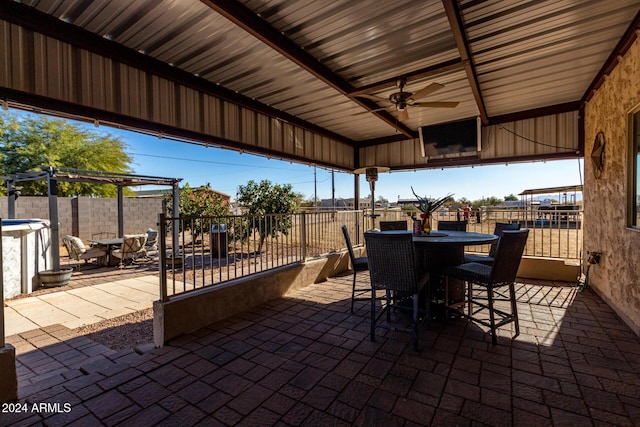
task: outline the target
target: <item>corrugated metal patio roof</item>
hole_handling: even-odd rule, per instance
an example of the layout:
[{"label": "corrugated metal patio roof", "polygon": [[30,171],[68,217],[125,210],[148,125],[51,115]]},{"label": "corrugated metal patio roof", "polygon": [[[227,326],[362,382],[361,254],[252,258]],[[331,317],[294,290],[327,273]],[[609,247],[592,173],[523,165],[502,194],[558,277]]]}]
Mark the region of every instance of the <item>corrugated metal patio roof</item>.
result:
[{"label": "corrugated metal patio roof", "polygon": [[[330,2],[279,0],[92,1],[78,0],[25,0],[19,2],[4,1],[0,6],[0,22],[7,37],[3,46],[8,75],[0,78],[0,95],[4,100],[65,111],[84,111],[92,118],[106,111],[107,120],[135,125],[137,120],[158,124],[159,132],[197,139],[203,134],[221,145],[348,169],[363,165],[362,157],[379,159],[385,152],[357,152],[367,147],[417,139],[419,127],[480,116],[485,126],[510,120],[524,120],[577,111],[637,34],[639,0],[526,2],[458,0],[427,1],[343,0]],[[456,108],[407,107],[408,119],[391,103],[359,96],[366,93],[383,99],[398,91],[397,80],[406,79],[405,91],[413,93],[434,83],[445,85],[417,102],[458,101]],[[272,125],[247,111],[293,125],[291,148],[286,141],[276,145]],[[548,156],[577,156],[582,144],[574,141],[567,151],[559,144]],[[75,63],[84,75],[54,78],[54,70],[73,69]],[[50,77],[35,75],[22,66],[49,67]],[[11,64],[18,53],[35,49],[33,59]],[[116,85],[125,82],[131,95],[130,105],[123,105],[123,92]],[[119,64],[125,64],[165,80],[135,73]],[[494,158],[524,154],[502,149]],[[339,161],[350,153],[342,144],[353,147],[353,161]],[[411,166],[414,154],[395,163]],[[222,100],[213,106],[203,95]],[[413,151],[412,143],[401,146],[404,152]],[[306,148],[320,143],[327,150]],[[458,161],[457,165],[472,162],[476,157]],[[206,123],[214,110],[216,123]],[[60,102],[83,105],[82,110]],[[85,56],[84,50],[100,56]],[[55,46],[50,40],[63,41]]]}]

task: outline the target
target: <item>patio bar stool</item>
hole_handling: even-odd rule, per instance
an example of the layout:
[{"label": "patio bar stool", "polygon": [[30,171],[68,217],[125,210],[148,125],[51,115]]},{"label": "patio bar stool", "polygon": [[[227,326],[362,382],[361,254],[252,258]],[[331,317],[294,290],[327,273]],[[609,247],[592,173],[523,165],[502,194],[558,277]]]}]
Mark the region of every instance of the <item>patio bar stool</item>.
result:
[{"label": "patio bar stool", "polygon": [[[429,281],[429,272],[420,267],[422,263],[417,261],[411,233],[401,234],[389,234],[373,232],[366,232],[365,239],[369,261],[369,270],[371,285],[371,318],[370,335],[371,341],[375,341],[375,329],[379,327],[412,334],[414,351],[419,351],[419,326],[429,319],[429,301],[425,299],[425,308],[421,310],[419,304],[419,294]],[[409,327],[393,324],[391,317],[391,308],[395,311],[405,311],[411,313],[411,321]],[[377,301],[382,299],[386,301],[381,312],[376,313]],[[385,290],[385,296],[378,298],[376,294],[377,290]],[[377,322],[386,313],[386,323]]]},{"label": "patio bar stool", "polygon": [[467,226],[467,222],[465,221],[446,221],[442,220],[444,221],[438,221],[437,226],[438,226],[438,230],[443,231],[441,230],[458,231],[466,231]]},{"label": "patio bar stool", "polygon": [[370,297],[360,297],[360,295],[371,292],[371,288],[356,289],[357,272],[368,270],[368,257],[356,257],[353,249],[348,231],[346,225],[343,224],[341,228],[345,239],[351,263],[353,271],[353,277],[350,312],[353,314],[354,310],[354,301],[368,301]]},{"label": "patio bar stool", "polygon": [[[472,321],[490,328],[492,343],[497,344],[496,329],[513,321],[515,328],[515,336],[519,335],[519,328],[515,289],[515,280],[529,232],[528,228],[521,230],[507,230],[499,241],[495,259],[491,266],[475,262],[465,263],[445,270],[446,283],[445,293],[448,289],[448,281],[451,277],[463,280],[467,283],[467,292],[463,301],[450,305],[447,294],[445,298],[445,304],[447,312],[455,312]],[[510,312],[502,308],[496,308],[495,302],[510,302]],[[508,289],[508,293],[501,290],[504,286]],[[488,312],[489,319],[485,318]]]},{"label": "patio bar stool", "polygon": [[494,229],[493,234],[498,236],[500,238],[493,242],[490,247],[489,253],[488,255],[468,254],[464,254],[464,262],[475,262],[490,265],[492,264],[495,258],[497,250],[498,243],[503,234],[505,230],[520,230],[520,223],[496,223]]},{"label": "patio bar stool", "polygon": [[408,225],[406,220],[402,220],[398,221],[381,221],[379,222],[380,230],[382,231],[395,230],[406,230],[408,229]]}]

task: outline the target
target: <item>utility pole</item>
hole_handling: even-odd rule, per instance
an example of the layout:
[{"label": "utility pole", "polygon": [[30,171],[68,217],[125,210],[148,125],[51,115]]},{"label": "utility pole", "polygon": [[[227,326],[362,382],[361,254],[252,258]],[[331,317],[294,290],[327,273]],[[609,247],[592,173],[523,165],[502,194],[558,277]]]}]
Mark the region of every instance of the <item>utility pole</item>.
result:
[{"label": "utility pole", "polygon": [[317,207],[317,186],[316,171],[316,167],[314,164],[314,209],[318,208]]},{"label": "utility pole", "polygon": [[334,210],[336,209],[335,198],[335,183],[334,174],[334,170],[331,171],[332,181],[332,209]]}]

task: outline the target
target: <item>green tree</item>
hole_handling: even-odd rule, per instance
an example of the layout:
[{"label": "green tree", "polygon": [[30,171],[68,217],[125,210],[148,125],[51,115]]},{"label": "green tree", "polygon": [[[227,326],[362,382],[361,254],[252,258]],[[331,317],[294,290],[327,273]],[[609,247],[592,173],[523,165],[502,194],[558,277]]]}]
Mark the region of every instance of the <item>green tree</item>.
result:
[{"label": "green tree", "polygon": [[259,251],[261,251],[263,243],[267,236],[277,237],[278,233],[287,234],[292,224],[292,214],[296,211],[300,201],[300,195],[295,193],[290,184],[273,184],[268,180],[263,180],[259,183],[251,179],[246,185],[239,186],[237,197],[237,202],[246,214],[255,217],[270,215],[265,219],[248,219],[244,229],[246,234],[242,237],[247,237],[255,232],[260,235]]},{"label": "green tree", "polygon": [[450,204],[451,207],[456,208],[463,208],[468,205],[471,205],[471,201],[467,198],[465,197],[461,197]]},{"label": "green tree", "polygon": [[301,193],[297,193],[296,196],[297,197],[299,201],[298,206],[300,207],[311,208],[315,206],[315,203],[313,197],[305,197],[305,195]]},{"label": "green tree", "polygon": [[496,206],[501,205],[503,204],[503,200],[494,196],[493,196],[483,199],[486,206]]},{"label": "green tree", "polygon": [[[230,215],[229,206],[220,194],[211,189],[210,182],[204,186],[193,188],[187,183],[179,190],[179,205],[181,216],[196,217],[201,217],[205,216],[214,217]],[[172,215],[172,195],[166,195],[168,212]]]},{"label": "green tree", "polygon": [[[220,194],[212,190],[209,182],[204,186],[193,188],[188,183],[179,190],[178,202],[181,216],[195,218],[191,222],[193,229],[192,231],[197,235],[202,233],[203,227],[208,228],[212,220],[202,220],[201,217],[212,217],[216,218],[230,215],[230,211],[228,203],[224,200]],[[173,213],[173,196],[170,194],[165,197],[168,212],[172,217]],[[226,219],[219,221],[229,226]]]},{"label": "green tree", "polygon": [[512,193],[511,195],[505,196],[504,200],[507,201],[517,201],[519,200],[517,196]]},{"label": "green tree", "polygon": [[[106,133],[93,132],[62,119],[54,119],[43,116],[27,115],[20,118],[11,113],[3,112],[0,116],[0,174],[4,176],[9,174],[37,170],[42,166],[49,166],[123,173],[132,173],[132,159],[125,151],[127,144],[119,138]],[[87,183],[58,182],[58,196],[84,196],[117,197],[117,187],[113,185],[103,185]],[[18,184],[22,187],[21,193],[25,195],[47,195],[47,181],[26,181]],[[6,188],[2,187],[0,191],[6,195]]]}]

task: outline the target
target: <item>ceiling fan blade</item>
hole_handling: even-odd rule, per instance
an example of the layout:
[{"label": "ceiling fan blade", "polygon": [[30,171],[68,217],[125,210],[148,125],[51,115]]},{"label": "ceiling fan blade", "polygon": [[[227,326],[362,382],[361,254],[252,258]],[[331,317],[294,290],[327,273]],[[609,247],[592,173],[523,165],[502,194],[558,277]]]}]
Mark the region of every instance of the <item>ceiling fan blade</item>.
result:
[{"label": "ceiling fan blade", "polygon": [[421,102],[419,103],[414,103],[410,106],[417,107],[421,107],[442,108],[454,108],[458,106],[460,102]]},{"label": "ceiling fan blade", "polygon": [[358,97],[369,99],[380,102],[388,102],[388,99],[386,98],[379,97],[374,95],[366,94],[360,94],[355,96]]},{"label": "ceiling fan blade", "polygon": [[432,83],[414,93],[411,98],[415,100],[420,99],[444,87],[444,85],[437,83]]},{"label": "ceiling fan blade", "polygon": [[408,119],[409,117],[408,113],[406,109],[402,109],[404,110],[399,110],[398,119],[400,121],[404,121]]}]

